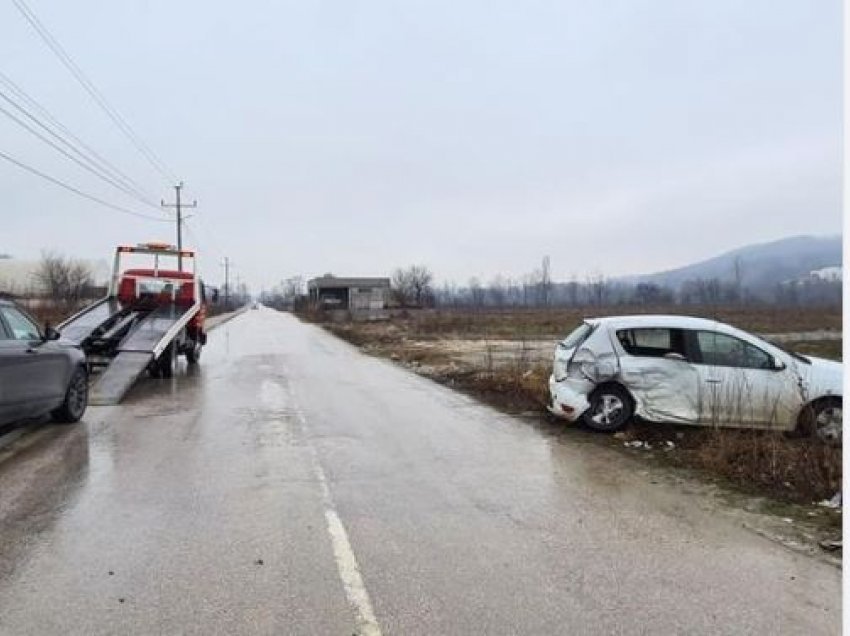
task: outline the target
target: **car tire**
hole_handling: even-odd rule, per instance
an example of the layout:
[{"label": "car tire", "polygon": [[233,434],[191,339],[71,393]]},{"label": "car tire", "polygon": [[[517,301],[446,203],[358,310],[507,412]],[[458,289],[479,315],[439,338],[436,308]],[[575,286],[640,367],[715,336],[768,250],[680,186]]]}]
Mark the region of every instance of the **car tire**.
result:
[{"label": "car tire", "polygon": [[53,411],[51,415],[55,421],[65,423],[74,423],[79,421],[83,416],[88,404],[88,375],[84,367],[77,367],[71,377],[64,401],[60,407]]},{"label": "car tire", "polygon": [[595,431],[609,433],[622,429],[632,418],[634,410],[632,398],[624,388],[615,384],[610,384],[598,388],[591,394],[589,400],[590,406],[583,416],[583,423],[589,428]]},{"label": "car tire", "polygon": [[801,433],[807,436],[814,436],[827,443],[836,444],[842,444],[842,398],[834,397],[819,400],[807,406],[801,416],[800,429]]}]

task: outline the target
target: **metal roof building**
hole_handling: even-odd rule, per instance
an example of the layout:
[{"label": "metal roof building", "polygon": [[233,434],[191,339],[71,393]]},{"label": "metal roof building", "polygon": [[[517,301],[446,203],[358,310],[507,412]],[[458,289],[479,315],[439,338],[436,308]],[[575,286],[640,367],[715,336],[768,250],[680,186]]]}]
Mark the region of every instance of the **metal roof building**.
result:
[{"label": "metal roof building", "polygon": [[390,293],[390,278],[356,277],[349,278],[326,275],[309,280],[307,284],[310,302],[315,306],[330,309],[338,309],[355,311],[384,310],[388,305]]}]

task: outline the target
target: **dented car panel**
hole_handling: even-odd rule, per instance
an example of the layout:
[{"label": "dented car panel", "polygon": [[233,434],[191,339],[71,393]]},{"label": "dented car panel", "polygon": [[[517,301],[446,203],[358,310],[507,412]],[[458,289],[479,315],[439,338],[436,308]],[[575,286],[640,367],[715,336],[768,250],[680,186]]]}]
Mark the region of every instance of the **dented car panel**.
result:
[{"label": "dented car panel", "polygon": [[838,402],[837,427],[841,427],[840,404],[843,388],[843,369],[840,363],[793,354],[746,332],[712,320],[681,316],[622,316],[587,320],[557,347],[549,384],[551,399],[549,411],[572,422],[588,416],[595,394],[609,392],[611,386],[623,387],[632,403],[630,411],[645,420],[690,425],[713,425],[792,430],[797,426],[804,409],[830,400]]},{"label": "dented car panel", "polygon": [[630,391],[635,400],[635,414],[646,420],[670,422],[681,424],[698,424],[700,419],[699,382],[697,371],[684,361],[656,358],[642,358],[630,356],[623,356],[621,373],[619,379]]}]

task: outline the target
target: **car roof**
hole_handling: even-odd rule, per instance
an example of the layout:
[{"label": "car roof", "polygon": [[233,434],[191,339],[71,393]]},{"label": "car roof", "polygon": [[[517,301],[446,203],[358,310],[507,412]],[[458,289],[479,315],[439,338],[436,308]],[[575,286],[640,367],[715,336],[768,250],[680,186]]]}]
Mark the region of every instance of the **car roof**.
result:
[{"label": "car roof", "polygon": [[602,325],[615,329],[624,328],[649,328],[653,327],[664,328],[696,329],[700,330],[709,329],[717,331],[738,332],[736,328],[713,319],[678,315],[624,315],[620,316],[610,316],[585,319],[585,322]]}]

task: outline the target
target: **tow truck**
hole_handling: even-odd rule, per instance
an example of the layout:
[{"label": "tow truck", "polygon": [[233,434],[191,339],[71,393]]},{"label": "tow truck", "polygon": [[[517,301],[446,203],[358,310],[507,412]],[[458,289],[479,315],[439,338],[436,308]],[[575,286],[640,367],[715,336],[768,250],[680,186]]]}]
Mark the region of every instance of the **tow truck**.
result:
[{"label": "tow truck", "polygon": [[[90,404],[118,404],[141,374],[147,370],[153,377],[172,378],[178,355],[184,354],[189,365],[197,364],[207,337],[204,328],[207,306],[204,286],[196,271],[197,260],[195,250],[179,249],[166,243],[150,242],[133,246],[123,245],[116,248],[107,295],[59,324],[56,328],[64,338],[78,344],[85,353],[90,372],[100,372],[90,391]],[[152,267],[123,269],[123,262],[130,256],[152,257]],[[160,268],[160,260],[177,258],[178,270]],[[191,266],[186,270],[184,262]]]}]

